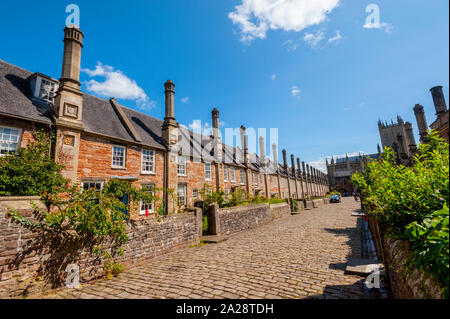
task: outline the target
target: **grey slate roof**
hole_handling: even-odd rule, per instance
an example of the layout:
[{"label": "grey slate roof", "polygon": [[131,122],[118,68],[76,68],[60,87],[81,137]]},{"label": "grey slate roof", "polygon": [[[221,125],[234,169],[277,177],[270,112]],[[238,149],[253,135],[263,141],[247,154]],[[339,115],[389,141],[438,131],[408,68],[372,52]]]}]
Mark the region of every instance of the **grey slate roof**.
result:
[{"label": "grey slate roof", "polygon": [[16,117],[27,119],[36,122],[48,124],[52,124],[49,106],[45,103],[36,100],[32,100],[32,94],[28,79],[33,74],[30,72],[22,69],[0,60],[0,113]]},{"label": "grey slate roof", "polygon": [[[0,114],[4,114],[17,117],[36,122],[52,124],[54,120],[49,104],[32,98],[32,93],[28,79],[33,73],[0,60]],[[124,126],[110,102],[88,94],[83,94],[83,122],[87,132],[131,142],[136,142]],[[134,127],[142,140],[141,144],[159,149],[166,149],[161,137],[163,121],[153,117],[122,106],[123,111]],[[183,155],[193,155],[200,154],[203,149],[203,161],[214,161],[211,136],[200,135],[187,129],[180,129],[180,146]],[[235,147],[223,144],[224,158],[229,163],[241,167],[246,167],[235,160],[233,154],[241,151]],[[256,154],[250,154],[249,168],[259,171],[260,159]]]}]

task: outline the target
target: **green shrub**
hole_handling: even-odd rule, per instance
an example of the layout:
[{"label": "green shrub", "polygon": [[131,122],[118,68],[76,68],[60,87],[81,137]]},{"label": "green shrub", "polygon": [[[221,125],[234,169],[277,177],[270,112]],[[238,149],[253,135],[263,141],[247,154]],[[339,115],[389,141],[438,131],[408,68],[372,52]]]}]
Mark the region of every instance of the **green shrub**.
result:
[{"label": "green shrub", "polygon": [[41,129],[34,132],[35,141],[30,143],[27,148],[20,148],[15,154],[2,157],[0,157],[0,196],[39,196],[43,195],[44,202],[47,202],[47,194],[52,194],[56,193],[57,189],[67,185],[67,181],[61,176],[60,172],[63,166],[55,162],[50,155],[51,145],[54,140],[54,135]]},{"label": "green shrub", "polygon": [[387,148],[378,160],[371,160],[363,173],[353,174],[352,181],[360,188],[364,206],[368,214],[370,214],[380,222],[390,236],[408,241],[413,251],[414,261],[419,268],[432,275],[447,287],[446,291],[448,295],[449,256],[448,251],[448,218],[449,196],[449,145],[434,132],[428,135],[426,142],[419,146],[418,154],[414,158],[412,166],[398,165],[393,151]]}]

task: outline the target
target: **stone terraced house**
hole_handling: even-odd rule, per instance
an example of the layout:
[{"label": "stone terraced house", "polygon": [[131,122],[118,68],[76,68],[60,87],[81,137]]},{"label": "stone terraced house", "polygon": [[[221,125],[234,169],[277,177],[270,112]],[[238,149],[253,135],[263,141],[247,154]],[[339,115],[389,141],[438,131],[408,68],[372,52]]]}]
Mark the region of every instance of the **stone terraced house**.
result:
[{"label": "stone terraced house", "polygon": [[[311,196],[325,195],[328,191],[328,179],[325,174],[303,162],[301,168],[299,157],[296,166],[292,155],[292,164],[288,166],[286,151],[282,150],[284,163],[279,165],[276,155],[273,162],[266,158],[264,150],[264,139],[260,138],[261,154],[249,154],[245,127],[241,127],[240,134],[242,149],[222,144],[219,131],[219,110],[212,110],[213,136],[204,136],[190,131],[176,122],[174,108],[175,84],[169,80],[165,84],[165,119],[161,120],[120,105],[114,98],[104,100],[82,92],[79,80],[84,35],[79,28],[69,27],[64,29],[64,53],[61,79],[57,80],[41,73],[33,73],[0,60],[0,157],[13,153],[34,139],[33,132],[40,127],[55,129],[56,137],[52,152],[55,160],[65,166],[62,174],[74,183],[81,185],[84,189],[93,187],[100,190],[110,178],[128,180],[147,189],[173,189],[179,206],[192,207],[200,195],[205,183],[213,189],[222,189],[229,195],[241,187],[244,193],[266,197],[294,198],[301,199]],[[137,219],[142,218],[158,209],[151,203],[141,203],[141,210],[131,213],[131,217]],[[175,202],[166,191],[162,193],[165,212],[174,210]],[[277,154],[276,144],[273,153]]]}]

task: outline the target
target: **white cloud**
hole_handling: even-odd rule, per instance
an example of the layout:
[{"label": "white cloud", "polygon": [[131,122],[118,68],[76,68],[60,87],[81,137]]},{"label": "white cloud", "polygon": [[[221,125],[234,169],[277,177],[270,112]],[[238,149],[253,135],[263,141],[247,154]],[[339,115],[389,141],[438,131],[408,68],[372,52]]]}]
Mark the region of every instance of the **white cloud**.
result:
[{"label": "white cloud", "polygon": [[303,40],[309,44],[312,48],[316,48],[321,41],[325,38],[325,34],[322,28],[321,30],[317,30],[316,33],[310,33],[306,32],[303,38]]},{"label": "white cloud", "polygon": [[330,43],[338,41],[343,38],[341,34],[340,30],[337,30],[334,37],[332,37],[328,39],[328,43]]},{"label": "white cloud", "polygon": [[370,29],[384,29],[386,33],[390,34],[391,32],[392,34],[393,27],[394,29],[393,25],[385,22],[379,23],[380,22],[375,22],[371,21],[373,22],[369,22],[364,25],[363,28]]},{"label": "white cloud", "polygon": [[93,79],[85,82],[87,91],[103,97],[113,97],[126,100],[134,100],[139,108],[143,110],[150,110],[155,107],[156,102],[150,100],[148,96],[142,88],[133,80],[129,78],[120,70],[116,70],[112,67],[98,62],[94,70],[86,69],[82,69],[82,71],[91,77],[103,77],[105,81],[101,82],[94,80]]},{"label": "white cloud", "polygon": [[327,15],[339,5],[339,0],[242,0],[241,4],[235,7],[235,11],[228,14],[233,23],[239,26],[241,33],[241,41],[251,41],[256,38],[265,39],[268,30],[279,30],[299,32],[310,26],[317,25],[323,22],[327,19]]},{"label": "white cloud", "polygon": [[292,96],[296,97],[297,96],[301,93],[301,90],[296,86],[292,86],[290,89]]},{"label": "white cloud", "polygon": [[272,81],[276,80],[277,76],[278,75],[275,74],[271,75],[271,80],[274,80]]},{"label": "white cloud", "polygon": [[298,48],[299,44],[296,42],[290,39],[286,41],[282,44],[282,45],[287,47],[287,51],[289,52],[294,51]]},{"label": "white cloud", "polygon": [[189,97],[185,97],[181,99],[182,103],[183,103],[187,104],[189,101]]},{"label": "white cloud", "polygon": [[350,107],[346,107],[348,108],[344,108],[344,111],[348,112],[346,111],[350,111],[353,109]]}]

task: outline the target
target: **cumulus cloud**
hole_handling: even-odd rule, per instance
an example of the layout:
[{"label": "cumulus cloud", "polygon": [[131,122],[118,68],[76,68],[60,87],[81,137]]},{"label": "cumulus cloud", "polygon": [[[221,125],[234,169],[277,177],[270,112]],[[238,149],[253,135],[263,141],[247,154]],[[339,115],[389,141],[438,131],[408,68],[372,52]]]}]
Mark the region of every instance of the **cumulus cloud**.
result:
[{"label": "cumulus cloud", "polygon": [[187,104],[189,101],[189,97],[185,97],[181,99],[182,103],[183,103]]},{"label": "cumulus cloud", "polygon": [[338,41],[343,38],[341,34],[340,30],[337,30],[335,34],[336,35],[328,39],[328,43],[330,43]]},{"label": "cumulus cloud", "polygon": [[228,16],[235,24],[239,26],[241,33],[241,41],[251,41],[257,38],[264,39],[269,29],[299,32],[310,26],[317,25],[323,22],[327,19],[327,15],[339,5],[339,0],[242,0],[241,4],[235,7],[235,11],[231,12]]},{"label": "cumulus cloud", "polygon": [[294,51],[297,49],[299,45],[296,41],[290,39],[286,41],[282,44],[282,45],[287,47],[287,51],[289,52]]},{"label": "cumulus cloud", "polygon": [[83,83],[86,85],[87,91],[106,98],[113,97],[126,100],[134,100],[139,108],[143,110],[150,110],[155,107],[156,102],[150,100],[148,96],[142,88],[133,80],[129,78],[120,70],[115,70],[112,66],[104,65],[100,62],[98,62],[94,70],[86,69],[82,69],[82,72],[86,73],[89,77],[101,77],[105,79],[103,81],[99,81],[92,79]]},{"label": "cumulus cloud", "polygon": [[309,44],[312,48],[316,48],[321,41],[325,38],[325,34],[323,30],[321,29],[322,30],[318,30],[314,33],[310,33],[306,32],[304,35],[303,40]]},{"label": "cumulus cloud", "polygon": [[301,93],[301,90],[296,86],[292,86],[290,89],[292,96],[296,97],[300,95],[299,94]]},{"label": "cumulus cloud", "polygon": [[199,133],[203,135],[207,136],[212,134],[212,128],[211,124],[207,122],[203,123],[199,120],[195,120],[190,124],[189,124],[188,128],[192,131],[196,133]]}]

